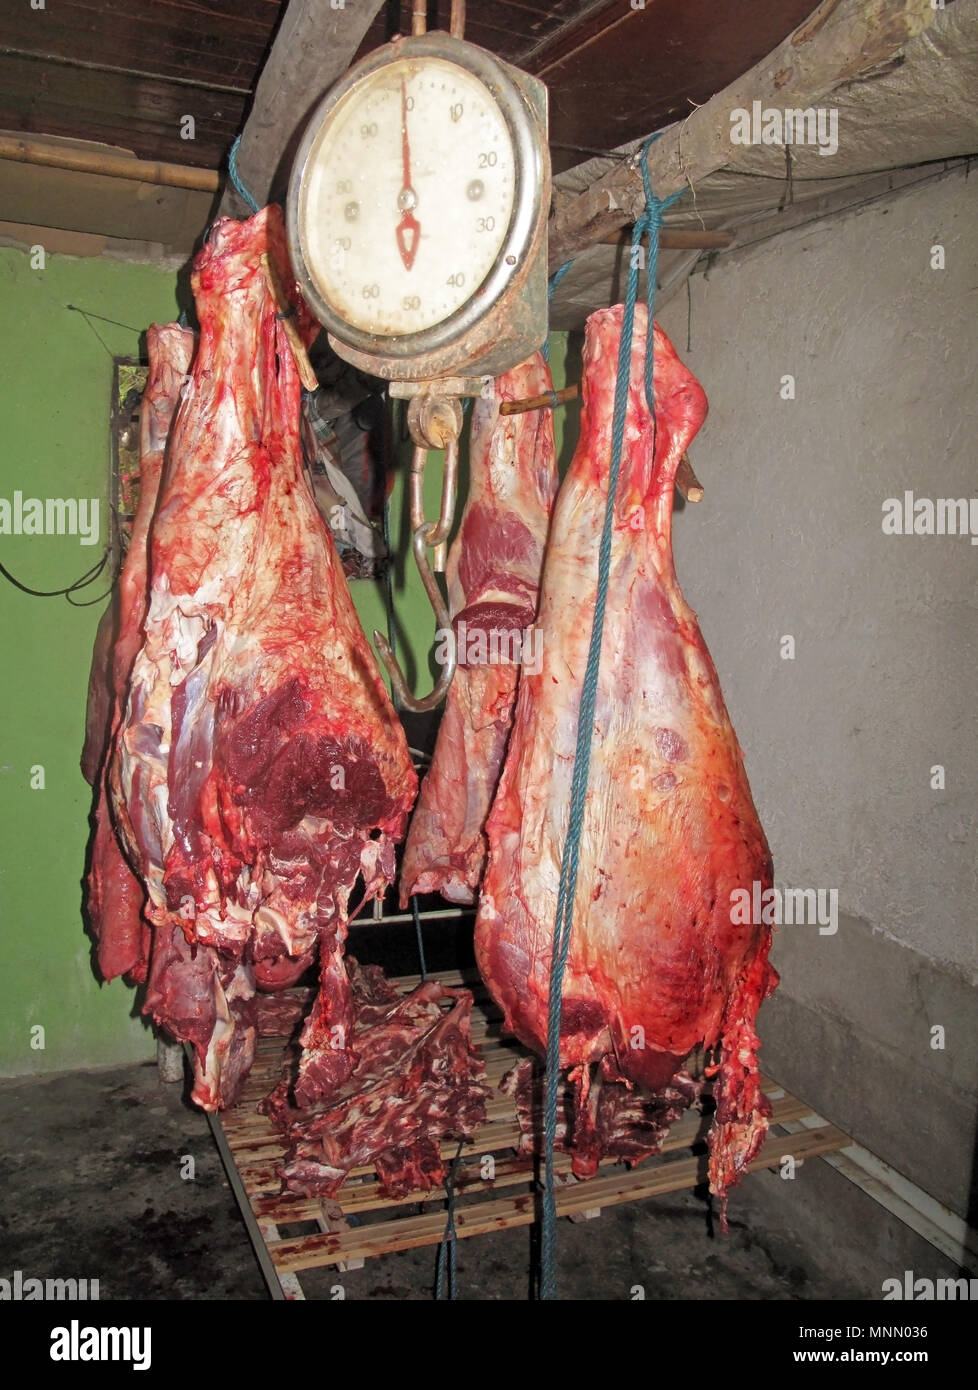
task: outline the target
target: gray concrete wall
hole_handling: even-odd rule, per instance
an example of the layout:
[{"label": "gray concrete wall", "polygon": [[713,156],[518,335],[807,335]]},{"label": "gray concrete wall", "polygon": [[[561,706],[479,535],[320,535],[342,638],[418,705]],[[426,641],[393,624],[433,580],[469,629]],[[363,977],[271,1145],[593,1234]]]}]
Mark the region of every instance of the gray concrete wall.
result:
[{"label": "gray concrete wall", "polygon": [[[760,1016],[765,1067],[893,1165],[960,1212],[967,1207],[978,1104],[976,789],[978,777],[975,701],[978,642],[978,545],[961,535],[886,535],[882,523],[885,498],[978,498],[978,330],[978,183],[956,174],[730,255],[691,282],[691,348],[685,294],[664,308],[661,323],[707,391],[711,413],[691,453],[707,499],[676,514],[676,570],[714,656],[782,886],[838,890],[838,931],[827,935],[815,925],[783,926],[774,950],[784,983]],[[781,399],[782,377],[794,377],[795,399]],[[932,788],[932,767],[944,767],[945,789]],[[930,266],[936,244],[944,247],[945,269]],[[794,638],[794,660],[782,659],[785,636]]]}]

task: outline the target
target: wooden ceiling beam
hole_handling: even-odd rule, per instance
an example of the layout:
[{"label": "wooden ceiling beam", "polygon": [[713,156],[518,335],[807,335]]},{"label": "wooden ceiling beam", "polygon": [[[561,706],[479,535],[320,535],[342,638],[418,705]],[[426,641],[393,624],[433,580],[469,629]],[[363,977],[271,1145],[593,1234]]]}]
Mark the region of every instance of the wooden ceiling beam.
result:
[{"label": "wooden ceiling beam", "polygon": [[[260,206],[284,194],[292,160],[307,119],[325,92],[346,72],[384,0],[352,0],[337,9],[338,0],[290,0],[256,85],[252,106],[244,127],[236,160],[239,177]],[[249,211],[228,180],[220,212],[241,217]]]},{"label": "wooden ceiling beam", "polygon": [[[908,41],[925,31],[940,13],[929,0],[826,0],[765,59],[691,113],[687,119],[668,128],[650,150],[648,160],[652,189],[661,198],[696,183],[732,161],[731,111],[751,108],[753,100],[782,109],[812,106],[842,83],[856,79],[893,58]],[[638,219],[644,208],[643,179],[633,160],[623,160],[579,195],[559,198],[549,229],[549,258],[554,270],[579,252]]]}]

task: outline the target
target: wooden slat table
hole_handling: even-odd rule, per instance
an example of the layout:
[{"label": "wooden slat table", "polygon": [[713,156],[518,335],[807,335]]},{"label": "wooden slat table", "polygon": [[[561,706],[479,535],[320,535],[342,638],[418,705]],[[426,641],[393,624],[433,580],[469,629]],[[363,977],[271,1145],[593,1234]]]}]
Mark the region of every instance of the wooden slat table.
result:
[{"label": "wooden slat table", "polygon": [[[284,1191],[276,1169],[288,1147],[268,1119],[254,1108],[279,1079],[285,1039],[260,1038],[256,1060],[237,1107],[210,1118],[262,1267],[275,1297],[303,1298],[297,1272],[315,1268],[357,1269],[368,1260],[391,1252],[438,1244],[445,1234],[446,1204],[444,1193],[415,1193],[393,1199],[382,1194],[373,1168],[354,1168],[335,1200],[317,1200]],[[452,971],[432,975],[450,986],[466,985],[474,992],[473,1035],[481,1045],[491,1090],[484,1127],[464,1148],[456,1179],[455,1226],[458,1240],[537,1221],[540,1197],[536,1156],[519,1153],[520,1131],[513,1098],[495,1090],[504,1073],[529,1054],[517,1041],[500,1037],[500,1015],[476,976]],[[711,1120],[694,1111],[686,1114],[670,1131],[659,1155],[630,1170],[619,1162],[605,1162],[596,1178],[581,1182],[573,1178],[568,1155],[555,1156],[561,1183],[555,1198],[558,1214],[579,1220],[593,1218],[605,1207],[699,1186],[706,1181],[705,1137]],[[796,1164],[852,1143],[844,1132],[824,1121],[800,1134],[772,1133],[750,1169],[773,1168],[790,1155]],[[765,1078],[764,1089],[772,1104],[771,1130],[812,1116],[812,1107]],[[282,1237],[280,1227],[310,1225],[309,1233]],[[415,975],[394,981],[406,992],[420,983]],[[454,1159],[458,1142],[443,1145],[445,1159]],[[484,1180],[485,1159],[492,1155],[492,1181]]]}]

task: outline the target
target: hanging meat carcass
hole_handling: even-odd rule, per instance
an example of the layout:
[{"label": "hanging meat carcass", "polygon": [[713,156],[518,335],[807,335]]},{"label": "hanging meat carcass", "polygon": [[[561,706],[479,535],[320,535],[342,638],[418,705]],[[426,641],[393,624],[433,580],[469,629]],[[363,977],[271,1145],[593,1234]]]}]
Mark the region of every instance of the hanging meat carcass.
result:
[{"label": "hanging meat carcass", "polygon": [[533,667],[533,627],[550,512],[558,481],[551,411],[500,415],[499,404],[551,391],[550,371],[540,353],[496,380],[490,394],[477,402],[473,414],[469,453],[470,477],[466,508],[447,560],[446,575],[458,662],[439,728],[432,764],[423,782],[407,838],[400,876],[401,907],[405,907],[411,894],[438,891],[451,902],[472,903],[486,854],[485,822],[497,784],[510,728],[521,663]]},{"label": "hanging meat carcass", "polygon": [[[193,285],[201,328],[199,349],[173,430],[151,537],[151,584],[144,643],[134,662],[127,705],[111,759],[110,782],[118,828],[146,887],[148,917],[155,927],[148,1007],[158,1022],[195,1046],[195,1099],[207,1109],[229,1103],[250,1062],[254,990],[291,984],[319,953],[321,992],[303,1032],[304,1051],[296,1095],[306,1102],[346,1077],[353,1068],[351,993],[342,958],[351,891],[362,875],[366,898],[382,892],[394,875],[394,843],[402,836],[417,785],[405,739],[354,610],[329,532],[320,518],[302,470],[299,430],[299,382],[293,356],[260,262],[264,253],[283,284],[293,287],[280,211],[271,206],[244,223],[219,220],[194,264]],[[300,330],[310,336],[311,319],[293,292]]]},{"label": "hanging meat carcass", "polygon": [[121,851],[112,821],[107,786],[106,751],[122,717],[133,662],[142,642],[147,606],[148,537],[159,488],[167,438],[194,350],[194,334],[176,324],[153,325],[147,330],[148,374],[141,405],[139,492],[128,551],[113,598],[99,625],[91,674],[82,767],[87,779],[98,786],[95,832],[86,904],[97,947],[100,972],[106,981],[125,973],[135,983],[146,979],[150,932],[143,915],[144,888]]},{"label": "hanging meat carcass", "polygon": [[[621,472],[615,511],[609,582],[572,934],[564,979],[560,1058],[575,1083],[574,1168],[581,1177],[594,1173],[600,1152],[654,1153],[666,1126],[697,1092],[683,1067],[694,1048],[719,1048],[710,1167],[712,1190],[723,1198],[764,1140],[767,1110],[757,1073],[755,1016],[778,977],[768,963],[769,927],[732,921],[731,892],[771,883],[771,861],[713,664],[675,576],[671,540],[674,477],[681,457],[707,412],[703,390],[655,327],[655,442],[642,386],[647,314],[637,307]],[[597,551],[605,510],[622,306],[593,313],[586,327],[581,440],[554,508],[538,617],[543,669],[523,675],[500,785],[487,825],[489,855],[477,921],[476,947],[480,969],[513,1032],[537,1051],[545,1050],[552,943],[582,690],[597,589]],[[600,1092],[634,1083],[649,1094],[642,1143],[629,1149],[611,1132],[626,1109]]]}]

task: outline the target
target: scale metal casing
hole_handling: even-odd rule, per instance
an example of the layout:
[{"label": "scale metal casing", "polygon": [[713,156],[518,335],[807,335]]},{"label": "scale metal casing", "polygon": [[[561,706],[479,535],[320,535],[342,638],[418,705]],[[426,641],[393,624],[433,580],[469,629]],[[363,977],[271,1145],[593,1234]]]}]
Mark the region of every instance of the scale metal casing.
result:
[{"label": "scale metal casing", "polygon": [[[462,377],[495,376],[518,365],[542,345],[548,332],[547,259],[547,223],[550,200],[550,165],[547,134],[548,98],[545,84],[473,44],[436,31],[422,36],[398,38],[358,62],[327,94],[312,115],[295,158],[287,199],[287,230],[293,267],[304,298],[327,330],[330,345],[339,356],[367,374],[392,382],[433,382],[445,376]],[[481,83],[506,126],[512,145],[515,181],[509,224],[490,269],[468,297],[442,320],[412,333],[369,332],[348,321],[330,300],[309,245],[309,221],[315,214],[309,206],[310,175],[335,115],[354,102],[366,83],[388,65],[409,63],[411,74],[422,74],[433,61],[453,64]],[[428,188],[428,216],[438,199]]]}]

